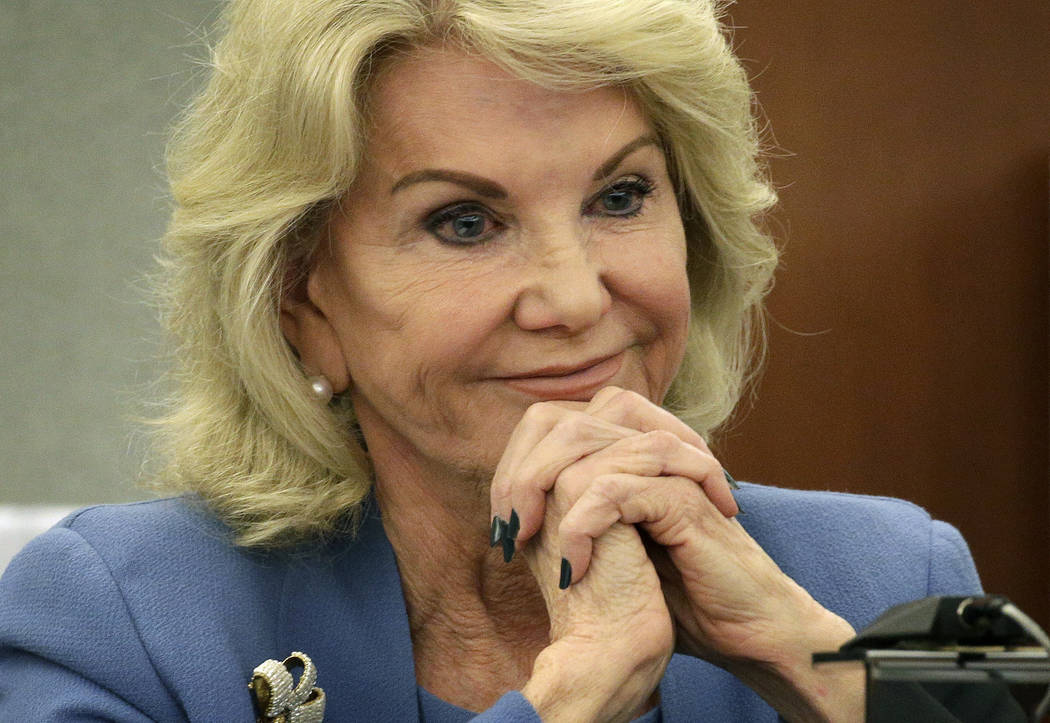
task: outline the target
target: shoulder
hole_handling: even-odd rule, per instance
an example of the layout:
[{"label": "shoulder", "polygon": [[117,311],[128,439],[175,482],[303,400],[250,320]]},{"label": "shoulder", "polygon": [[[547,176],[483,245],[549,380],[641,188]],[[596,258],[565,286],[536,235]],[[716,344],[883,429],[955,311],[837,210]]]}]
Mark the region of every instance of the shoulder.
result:
[{"label": "shoulder", "polygon": [[[394,557],[377,516],[369,516],[356,537],[281,551],[256,551],[234,546],[232,532],[191,497],[134,504],[92,507],[74,513],[33,541],[12,560],[0,581],[0,719],[65,720],[88,712],[101,720],[247,720],[253,717],[246,683],[254,667],[267,658],[282,659],[295,649],[308,653],[326,681],[341,671],[357,671],[354,681],[329,697],[328,707],[336,717],[367,698],[376,712],[391,704],[390,679],[403,680],[399,711],[416,706],[410,639]],[[42,715],[41,699],[51,707]]]},{"label": "shoulder", "polygon": [[[77,710],[88,710],[107,718],[171,720],[186,717],[191,702],[172,695],[173,681],[205,674],[208,666],[218,666],[230,685],[244,686],[243,659],[255,663],[272,656],[273,636],[283,573],[280,566],[264,556],[256,556],[232,546],[229,530],[190,499],[172,499],[133,504],[91,507],[73,513],[36,539],[11,560],[0,581],[0,712],[13,714],[21,703],[40,707],[43,688],[55,688],[57,693],[44,697],[52,707],[40,719],[61,719]],[[248,702],[243,695],[230,703],[241,708]]]},{"label": "shoulder", "polygon": [[76,510],[60,521],[44,537],[55,534],[59,530],[67,530],[104,555],[131,548],[138,550],[160,546],[170,550],[171,546],[223,550],[232,549],[233,533],[193,496],[185,496],[130,503],[94,505]]},{"label": "shoulder", "polygon": [[148,568],[154,578],[168,574],[174,576],[191,569],[196,576],[206,575],[212,567],[219,567],[225,575],[233,568],[251,565],[253,560],[261,560],[264,556],[236,547],[233,531],[220,521],[196,497],[186,496],[125,504],[92,506],[75,511],[61,521],[35,543],[47,546],[50,537],[67,537],[87,546],[113,569],[131,575]]},{"label": "shoulder", "polygon": [[[75,511],[30,543],[12,560],[0,583],[0,598],[16,596],[24,608],[37,591],[66,600],[70,604],[119,606],[133,618],[140,637],[164,636],[171,631],[171,620],[178,619],[188,628],[185,633],[205,633],[210,620],[234,625],[237,619],[249,619],[259,623],[271,619],[284,591],[283,584],[290,570],[316,562],[317,558],[286,551],[258,551],[236,546],[233,532],[194,497],[180,497],[130,504],[94,506]],[[273,629],[274,621],[262,628]]]},{"label": "shoulder", "polygon": [[[128,597],[164,598],[172,586],[184,586],[191,580],[198,588],[198,593],[210,593],[217,590],[210,580],[221,578],[231,587],[248,581],[262,570],[273,567],[273,560],[267,556],[239,548],[234,544],[232,532],[192,496],[127,504],[94,506],[75,511],[28,545],[11,563],[16,572],[26,567],[24,557],[32,561],[32,568],[42,574],[53,566],[76,565],[82,585],[86,578],[99,578],[120,588]],[[204,595],[200,595],[197,604],[203,604]]]},{"label": "shoulder", "polygon": [[745,516],[741,522],[756,524],[760,530],[773,527],[787,537],[821,535],[837,535],[864,530],[865,534],[888,535],[895,538],[903,537],[915,541],[929,534],[928,529],[932,519],[924,509],[910,502],[896,498],[826,491],[799,490],[742,482],[738,497],[745,506]]},{"label": "shoulder", "polygon": [[886,497],[819,491],[803,491],[743,483],[738,497],[744,510],[740,521],[787,574],[796,580],[825,605],[848,618],[854,625],[865,624],[890,605],[934,594],[966,594],[979,591],[980,585],[967,545],[955,527],[934,519],[922,508],[907,501]]}]

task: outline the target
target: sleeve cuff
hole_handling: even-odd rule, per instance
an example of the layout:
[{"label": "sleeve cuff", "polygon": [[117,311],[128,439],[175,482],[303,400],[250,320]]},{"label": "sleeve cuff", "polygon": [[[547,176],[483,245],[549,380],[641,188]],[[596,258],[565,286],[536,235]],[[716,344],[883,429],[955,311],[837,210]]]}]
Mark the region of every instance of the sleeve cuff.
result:
[{"label": "sleeve cuff", "polygon": [[542,723],[541,719],[529,701],[518,691],[511,691],[502,696],[491,708],[471,720],[480,723]]}]

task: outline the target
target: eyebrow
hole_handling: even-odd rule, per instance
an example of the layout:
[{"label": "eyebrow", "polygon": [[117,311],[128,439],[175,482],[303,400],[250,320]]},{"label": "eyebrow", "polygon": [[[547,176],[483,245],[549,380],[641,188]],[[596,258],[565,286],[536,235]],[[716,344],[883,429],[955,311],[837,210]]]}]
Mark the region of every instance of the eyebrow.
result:
[{"label": "eyebrow", "polygon": [[[418,183],[435,181],[451,183],[465,187],[484,197],[502,200],[508,197],[508,193],[501,185],[476,175],[464,172],[444,169],[425,169],[407,174],[399,179],[392,187],[390,193],[392,195],[410,185]],[[627,143],[600,166],[593,176],[593,180],[600,181],[609,177],[628,155],[643,147],[650,146],[663,147],[658,138],[653,135],[643,135]]]},{"label": "eyebrow", "polygon": [[613,155],[604,163],[599,168],[593,176],[593,181],[600,181],[609,177],[624,160],[631,154],[640,148],[652,145],[662,149],[662,144],[656,136],[652,135],[643,135],[628,143]]},{"label": "eyebrow", "polygon": [[473,174],[458,171],[438,169],[424,169],[406,175],[396,182],[389,193],[392,195],[409,185],[429,181],[440,181],[452,183],[466,187],[484,197],[498,199],[505,199],[508,195],[505,189],[498,184]]}]

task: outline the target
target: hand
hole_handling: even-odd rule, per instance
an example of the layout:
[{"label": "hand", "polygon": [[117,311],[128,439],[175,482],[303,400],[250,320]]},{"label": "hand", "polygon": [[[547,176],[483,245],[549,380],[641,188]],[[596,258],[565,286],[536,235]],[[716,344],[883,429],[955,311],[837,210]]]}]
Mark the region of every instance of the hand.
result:
[{"label": "hand", "polygon": [[855,720],[863,719],[864,691],[863,670],[836,666],[812,667],[812,652],[835,649],[855,634],[849,624],[818,604],[806,591],[785,575],[737,522],[722,515],[690,479],[680,477],[648,478],[626,475],[597,478],[565,516],[558,531],[567,557],[585,554],[592,539],[601,539],[605,524],[636,524],[647,533],[649,553],[661,577],[663,590],[675,623],[679,651],[706,659],[729,670],[766,699],[785,719],[802,721]]},{"label": "hand", "polygon": [[831,649],[853,635],[850,626],[817,604],[802,588],[785,576],[735,520],[728,519],[737,509],[718,463],[698,435],[668,413],[638,395],[609,388],[586,404],[555,403],[534,406],[512,438],[493,484],[494,511],[509,507],[522,510],[519,545],[534,534],[547,489],[572,502],[557,527],[562,553],[571,566],[573,582],[585,581],[597,542],[616,525],[637,524],[651,537],[650,556],[661,572],[663,590],[678,627],[679,650],[705,658],[735,672],[789,718],[818,719],[830,711],[857,713],[863,702],[863,680],[834,681],[841,695],[829,694],[829,681],[814,677],[808,654],[817,649]]},{"label": "hand", "polygon": [[[619,447],[619,462],[628,466],[618,471],[652,475],[680,473],[696,480],[719,510],[726,516],[734,516],[739,510],[720,467],[702,438],[682,421],[639,394],[615,387],[606,387],[588,403],[555,401],[534,404],[527,411],[513,433],[495,473],[491,487],[491,505],[495,517],[504,521],[514,519],[517,546],[522,546],[537,532],[543,519],[546,496],[568,467],[584,458],[623,440],[640,437],[640,445]],[[654,445],[650,454],[640,457],[639,452],[648,444]]]},{"label": "hand", "polygon": [[544,721],[630,721],[648,709],[674,648],[673,626],[655,569],[648,557],[637,528],[619,523],[610,526],[594,544],[590,569],[586,579],[566,590],[558,589],[556,577],[561,558],[557,530],[565,499],[555,488],[546,507],[546,522],[523,553],[544,596],[550,620],[550,645],[537,656],[530,679],[521,692],[531,702]]},{"label": "hand", "polygon": [[[587,404],[563,402],[532,405],[514,432],[492,483],[493,509],[521,521],[516,543],[519,548],[537,531],[545,505],[555,495],[570,505],[559,516],[560,555],[569,562],[569,583],[584,579],[591,561],[593,543],[616,523],[639,524],[658,544],[652,557],[663,564],[665,586],[670,600],[693,599],[697,604],[693,615],[678,607],[683,650],[712,658],[719,652],[734,654],[732,622],[739,622],[738,615],[756,617],[754,591],[744,585],[735,601],[723,595],[736,590],[735,579],[742,571],[744,549],[755,558],[750,565],[772,586],[797,586],[784,576],[739,525],[726,519],[738,510],[718,461],[698,434],[675,417],[636,393],[608,387]],[[705,579],[711,590],[682,589],[683,576],[661,550],[675,551],[684,546],[694,553],[684,558],[688,579]],[[708,512],[724,524],[711,530],[721,535],[700,535]],[[707,606],[726,611],[726,619],[707,615]],[[689,567],[713,562],[712,569],[693,570]],[[707,636],[700,633],[708,617],[712,621]],[[783,598],[779,589],[762,593]],[[694,549],[699,540],[705,544],[700,554]],[[707,645],[706,637],[719,642]]]},{"label": "hand", "polygon": [[[615,445],[626,440],[674,436],[660,428],[670,426],[686,437],[700,439],[676,418],[633,393],[609,388],[589,404],[562,402],[533,405],[515,430],[493,481],[493,510],[522,521],[518,541],[546,599],[551,625],[551,645],[538,656],[531,679],[523,691],[545,719],[629,720],[644,710],[664,671],[673,647],[673,626],[656,573],[637,529],[630,525],[613,523],[606,526],[599,538],[588,545],[588,576],[569,590],[558,590],[562,543],[558,532],[563,516],[585,486],[563,474],[566,468],[610,447],[622,452],[603,455],[607,461],[638,458],[625,447]],[[730,514],[737,510],[727,487],[720,497]],[[691,447],[694,454],[671,462],[688,468],[699,451]],[[675,436],[677,446],[688,447]]]}]

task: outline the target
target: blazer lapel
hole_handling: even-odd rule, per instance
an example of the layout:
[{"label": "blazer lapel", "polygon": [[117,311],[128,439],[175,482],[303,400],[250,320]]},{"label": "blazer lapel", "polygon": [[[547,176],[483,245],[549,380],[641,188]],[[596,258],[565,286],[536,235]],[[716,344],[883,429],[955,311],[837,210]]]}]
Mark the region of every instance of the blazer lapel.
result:
[{"label": "blazer lapel", "polygon": [[334,721],[367,720],[419,721],[419,708],[410,631],[396,559],[373,503],[367,507],[357,538],[334,546],[322,555],[291,562],[284,587],[278,639],[286,652],[301,651],[311,657],[318,669],[317,687],[324,689],[327,701],[325,719]]}]

